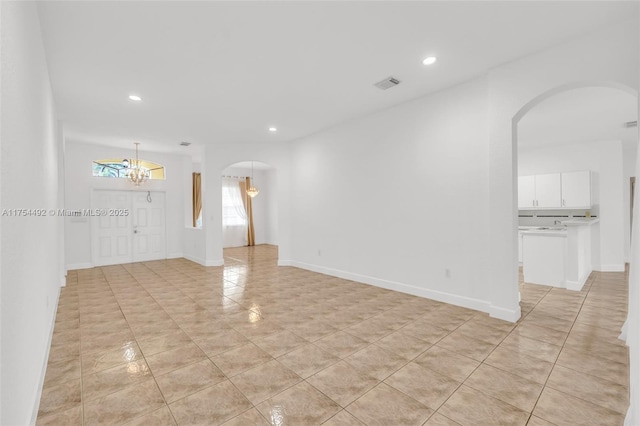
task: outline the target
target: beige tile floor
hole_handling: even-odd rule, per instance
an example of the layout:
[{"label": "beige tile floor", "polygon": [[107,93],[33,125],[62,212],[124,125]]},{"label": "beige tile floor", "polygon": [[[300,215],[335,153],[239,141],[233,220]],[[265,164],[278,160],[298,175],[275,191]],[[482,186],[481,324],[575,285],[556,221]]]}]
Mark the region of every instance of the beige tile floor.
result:
[{"label": "beige tile floor", "polygon": [[276,266],[277,248],[268,246],[224,250],[226,266],[206,268],[183,259],[127,264],[70,272],[61,296],[37,424],[47,425],[102,424],[160,425],[185,424],[210,425],[475,425],[622,424],[628,403],[628,351],[617,337],[627,311],[627,273],[593,273],[583,291],[577,292],[521,283],[523,319],[516,324],[496,320],[483,313],[294,268]]}]

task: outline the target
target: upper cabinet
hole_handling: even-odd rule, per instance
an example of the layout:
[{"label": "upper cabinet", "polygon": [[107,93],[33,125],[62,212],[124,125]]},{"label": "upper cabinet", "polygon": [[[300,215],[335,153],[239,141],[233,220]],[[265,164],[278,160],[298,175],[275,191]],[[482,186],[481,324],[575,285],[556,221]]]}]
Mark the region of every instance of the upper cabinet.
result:
[{"label": "upper cabinet", "polygon": [[560,173],[556,173],[552,174],[535,175],[536,189],[536,194],[537,208],[560,208],[562,199],[561,188],[561,177]]},{"label": "upper cabinet", "polygon": [[572,172],[562,173],[562,207],[567,208],[583,208],[587,209],[591,208],[591,175],[589,171],[580,171],[576,172]]},{"label": "upper cabinet", "polygon": [[519,208],[523,209],[530,208],[535,208],[536,204],[535,181],[535,176],[522,176],[518,177],[518,204]]},{"label": "upper cabinet", "polygon": [[519,209],[586,209],[591,208],[591,177],[589,171],[544,174],[527,176],[520,176],[518,179],[518,205]]},{"label": "upper cabinet", "polygon": [[554,209],[561,208],[562,199],[561,186],[561,173],[555,173],[549,174],[526,176],[520,176],[518,179],[518,205],[520,209]]}]

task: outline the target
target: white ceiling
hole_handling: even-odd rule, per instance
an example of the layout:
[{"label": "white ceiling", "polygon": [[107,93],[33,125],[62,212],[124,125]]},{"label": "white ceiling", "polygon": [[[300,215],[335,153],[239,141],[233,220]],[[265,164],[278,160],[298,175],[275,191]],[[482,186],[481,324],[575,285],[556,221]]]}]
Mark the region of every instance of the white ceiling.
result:
[{"label": "white ceiling", "polygon": [[[45,1],[38,5],[56,105],[69,139],[129,148],[134,140],[143,142],[141,148],[190,153],[209,143],[264,143],[293,140],[339,123],[433,92],[485,73],[488,69],[632,16],[637,17],[638,2],[503,2],[399,2],[343,2],[204,2],[160,2],[156,1],[122,2]],[[403,82],[387,92],[374,88],[372,84],[392,74]],[[421,60],[428,55],[436,55],[439,61],[431,67],[422,66]],[[133,92],[143,97],[143,102],[135,103],[126,98]],[[177,146],[181,140],[194,143],[188,148]],[[278,126],[278,133],[267,132],[268,126]]]},{"label": "white ceiling", "polygon": [[638,127],[628,128],[624,127],[624,123],[637,120],[637,109],[638,101],[636,97],[622,90],[602,87],[589,87],[562,92],[547,99],[537,105],[524,116],[518,124],[518,145],[521,149],[549,145],[572,144],[602,140],[638,141]]}]

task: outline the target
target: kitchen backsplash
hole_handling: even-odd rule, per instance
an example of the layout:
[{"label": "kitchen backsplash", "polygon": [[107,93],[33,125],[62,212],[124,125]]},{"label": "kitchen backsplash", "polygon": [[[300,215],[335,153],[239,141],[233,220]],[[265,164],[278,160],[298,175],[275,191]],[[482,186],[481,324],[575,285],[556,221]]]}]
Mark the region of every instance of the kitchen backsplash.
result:
[{"label": "kitchen backsplash", "polygon": [[581,218],[586,216],[587,212],[591,213],[591,217],[598,217],[599,213],[597,206],[593,206],[595,207],[587,211],[588,210],[530,210],[519,210],[519,226],[553,226],[555,221],[561,221],[568,220],[572,218]]}]

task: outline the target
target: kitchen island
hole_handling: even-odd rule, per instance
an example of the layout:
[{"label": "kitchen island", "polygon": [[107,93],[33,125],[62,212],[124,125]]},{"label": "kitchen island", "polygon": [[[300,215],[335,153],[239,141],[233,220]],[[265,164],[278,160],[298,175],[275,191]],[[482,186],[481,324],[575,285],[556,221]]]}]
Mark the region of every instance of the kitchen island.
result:
[{"label": "kitchen island", "polygon": [[585,219],[562,220],[561,226],[539,227],[522,227],[518,230],[522,235],[522,263],[525,282],[546,285],[580,291],[592,271],[591,250],[591,226],[599,221],[596,219]]}]

